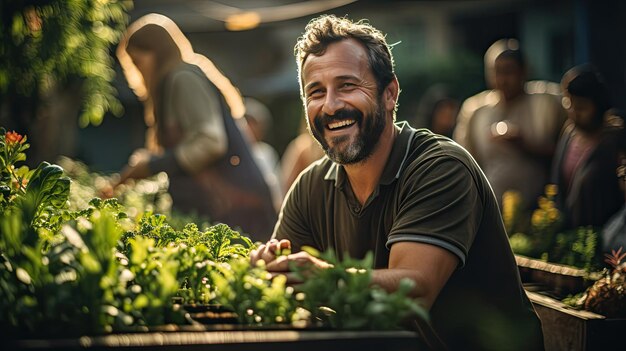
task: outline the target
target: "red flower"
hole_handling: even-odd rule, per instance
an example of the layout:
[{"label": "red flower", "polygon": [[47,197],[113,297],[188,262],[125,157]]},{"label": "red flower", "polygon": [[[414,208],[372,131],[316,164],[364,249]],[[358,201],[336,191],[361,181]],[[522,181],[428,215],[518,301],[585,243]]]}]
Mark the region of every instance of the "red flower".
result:
[{"label": "red flower", "polygon": [[5,136],[5,140],[7,145],[11,145],[19,143],[21,143],[23,139],[23,136],[13,131],[8,131],[10,132],[6,132]]}]

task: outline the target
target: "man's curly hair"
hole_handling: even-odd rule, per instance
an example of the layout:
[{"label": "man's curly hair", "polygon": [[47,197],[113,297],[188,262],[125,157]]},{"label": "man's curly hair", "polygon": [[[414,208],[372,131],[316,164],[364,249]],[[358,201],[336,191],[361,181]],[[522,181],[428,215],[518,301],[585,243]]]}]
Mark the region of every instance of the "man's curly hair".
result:
[{"label": "man's curly hair", "polygon": [[383,89],[395,78],[393,55],[383,33],[369,24],[364,20],[354,22],[346,18],[340,18],[333,15],[325,15],[310,20],[302,36],[298,38],[294,51],[298,67],[298,73],[302,96],[302,67],[305,61],[310,54],[318,56],[323,54],[330,44],[348,39],[354,39],[363,44],[367,52],[369,65],[377,81],[378,94],[382,94]]}]

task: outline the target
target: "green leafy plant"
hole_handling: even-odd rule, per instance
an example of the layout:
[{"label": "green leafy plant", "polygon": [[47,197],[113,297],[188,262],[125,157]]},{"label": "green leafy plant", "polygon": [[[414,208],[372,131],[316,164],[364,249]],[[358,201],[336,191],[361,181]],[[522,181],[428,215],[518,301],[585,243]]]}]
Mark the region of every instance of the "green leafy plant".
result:
[{"label": "green leafy plant", "polygon": [[216,301],[230,309],[236,312],[239,322],[246,325],[255,325],[289,323],[293,322],[296,315],[296,302],[293,298],[294,288],[286,286],[286,277],[281,275],[274,277],[261,266],[252,267],[248,258],[244,257],[234,257],[228,263],[224,262],[217,265],[218,270],[211,273],[216,289]]},{"label": "green leafy plant", "polygon": [[111,82],[115,76],[113,60],[109,52],[110,46],[116,43],[128,20],[127,12],[132,6],[132,1],[127,0],[109,1],[90,0],[82,1],[46,0],[42,1],[3,1],[0,6],[0,94],[5,95],[31,96],[49,91],[55,84],[64,84],[74,77],[82,80],[84,108],[79,125],[100,124],[105,113],[110,111],[119,116],[123,110],[121,105],[115,96],[116,91]]},{"label": "green leafy plant", "polygon": [[313,272],[305,272],[294,267],[299,273],[304,282],[298,289],[305,295],[300,299],[304,308],[312,313],[316,324],[337,329],[368,329],[381,330],[398,329],[407,318],[412,317],[428,320],[427,311],[408,295],[415,285],[412,280],[404,279],[400,282],[399,287],[395,292],[389,293],[377,286],[372,286],[371,272],[373,260],[371,252],[362,260],[353,259],[347,256],[340,261],[331,250],[321,254],[310,248],[305,248],[311,255],[318,256],[330,263],[333,267],[321,269],[315,268]]},{"label": "green leafy plant", "polygon": [[592,227],[581,227],[574,231],[561,233],[557,234],[555,246],[552,248],[550,258],[556,262],[585,269],[589,272],[600,268],[600,263],[597,257],[597,244],[598,240],[597,233]]},{"label": "green leafy plant", "polygon": [[[168,191],[169,181],[166,173],[160,173],[146,179],[138,180],[131,180],[117,187],[113,195],[124,208],[129,217],[140,217],[146,212],[157,213],[167,215],[171,223],[172,219],[171,213],[172,201]],[[72,181],[72,185],[70,193],[70,210],[79,210],[90,206],[89,202],[94,198],[99,197],[110,184],[116,180],[116,175],[106,175],[90,171],[86,165],[79,161],[64,157],[60,157],[57,162],[65,171]],[[189,222],[199,222],[199,218],[190,217],[175,221],[183,223],[180,227],[174,226],[179,229]]]},{"label": "green leafy plant", "polygon": [[[201,229],[194,223],[187,223],[180,230],[170,226],[166,216],[148,211],[139,216],[128,216],[126,207],[116,199],[92,198],[84,208],[76,209],[68,204],[71,183],[61,167],[44,162],[33,171],[15,172],[15,163],[24,161],[23,151],[28,148],[24,138],[5,133],[0,154],[3,158],[3,177],[0,186],[9,187],[7,196],[3,195],[0,216],[0,313],[0,335],[5,339],[40,337],[49,338],[144,330],[156,325],[190,323],[186,308],[199,305],[209,308],[219,303],[220,310],[235,311],[241,325],[260,326],[301,322],[307,325],[344,329],[396,329],[405,318],[413,314],[426,319],[426,313],[408,295],[413,285],[404,280],[396,292],[390,293],[371,285],[371,254],[364,260],[339,260],[328,252],[321,257],[334,265],[329,269],[308,271],[301,292],[287,285],[286,276],[269,274],[263,265],[251,267],[249,254],[255,245],[247,238],[223,223]],[[17,185],[10,187],[17,178]]]},{"label": "green leafy plant", "polygon": [[26,137],[12,131],[7,132],[4,128],[0,128],[0,210],[3,210],[15,197],[24,193],[29,174],[29,167],[23,166],[16,169],[16,165],[26,159],[25,151],[29,148]]},{"label": "green leafy plant", "polygon": [[177,231],[167,224],[165,216],[147,213],[139,221],[136,231],[127,232],[123,241],[127,242],[133,238],[143,237],[153,239],[155,248],[162,248],[177,247],[176,255],[172,258],[179,262],[179,269],[177,273],[177,279],[180,283],[178,296],[183,298],[182,302],[189,304],[209,304],[214,297],[211,288],[211,272],[216,270],[216,262],[226,262],[237,257],[247,257],[254,246],[250,239],[233,230],[225,224],[220,224],[210,227],[204,231],[200,231],[195,223],[188,223],[182,230]]},{"label": "green leafy plant", "polygon": [[[541,259],[545,261],[572,266],[584,269],[590,272],[598,268],[600,261],[597,249],[598,235],[594,228],[588,227],[581,227],[574,230],[564,232],[559,230],[561,225],[561,213],[556,207],[554,199],[557,194],[556,185],[550,184],[545,187],[545,194],[538,199],[538,208],[533,212],[532,217],[528,219],[528,233],[516,232],[510,236],[509,240],[512,250],[517,254]],[[520,228],[520,223],[526,221],[516,217],[520,214],[515,208],[519,200],[516,194],[510,192],[503,200],[503,217],[508,227]]]}]

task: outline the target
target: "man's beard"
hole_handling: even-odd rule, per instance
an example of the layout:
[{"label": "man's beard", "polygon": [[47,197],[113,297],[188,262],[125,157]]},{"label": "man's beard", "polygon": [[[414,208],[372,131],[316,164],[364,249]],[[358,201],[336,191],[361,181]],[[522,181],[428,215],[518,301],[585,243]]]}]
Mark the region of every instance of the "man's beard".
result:
[{"label": "man's beard", "polygon": [[[360,111],[352,109],[343,109],[338,111],[332,116],[322,113],[314,119],[313,125],[309,124],[309,128],[312,134],[329,158],[336,163],[341,164],[355,164],[366,160],[373,152],[387,124],[384,106],[379,99],[377,102],[375,111],[369,113],[366,119]],[[359,132],[354,141],[346,145],[351,137],[347,135],[334,137],[331,141],[332,147],[324,137],[327,124],[337,120],[345,120],[347,119],[353,119],[359,128]]]}]

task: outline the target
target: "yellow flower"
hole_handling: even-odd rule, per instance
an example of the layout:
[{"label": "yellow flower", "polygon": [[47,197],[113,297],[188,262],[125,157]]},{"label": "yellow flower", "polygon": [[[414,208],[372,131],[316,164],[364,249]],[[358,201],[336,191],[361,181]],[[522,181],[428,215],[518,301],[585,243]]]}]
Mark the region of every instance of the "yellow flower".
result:
[{"label": "yellow flower", "polygon": [[531,219],[531,223],[534,227],[538,227],[541,226],[544,218],[544,211],[538,209],[534,211]]},{"label": "yellow flower", "polygon": [[559,211],[555,208],[552,208],[548,210],[548,220],[549,218],[550,222],[554,222],[558,220],[560,216],[560,215]]},{"label": "yellow flower", "polygon": [[556,184],[547,184],[545,187],[545,193],[548,197],[552,197],[556,196],[558,192],[558,188]]},{"label": "yellow flower", "polygon": [[502,196],[502,214],[503,220],[507,229],[510,230],[516,218],[515,217],[521,201],[521,196],[519,192],[510,190],[504,192]]}]

